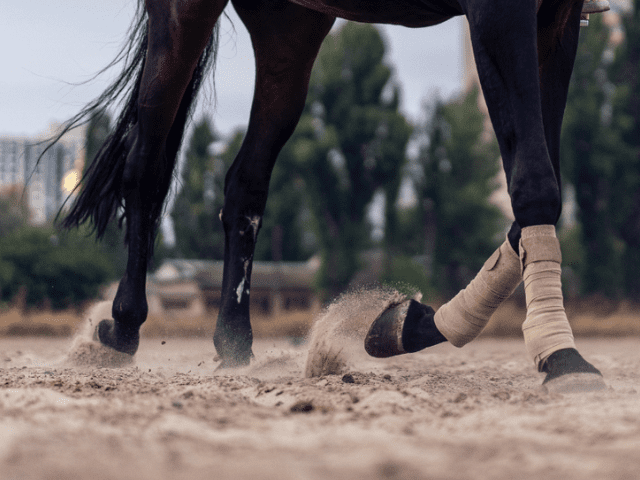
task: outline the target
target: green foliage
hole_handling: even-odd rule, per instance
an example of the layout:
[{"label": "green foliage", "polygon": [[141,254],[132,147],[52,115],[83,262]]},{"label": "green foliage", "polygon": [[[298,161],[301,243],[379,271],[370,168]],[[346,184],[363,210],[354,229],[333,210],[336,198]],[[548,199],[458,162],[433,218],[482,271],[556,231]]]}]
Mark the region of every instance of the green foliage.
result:
[{"label": "green foliage", "polygon": [[381,278],[381,282],[394,288],[407,296],[411,297],[417,292],[421,293],[425,299],[432,301],[438,294],[428,273],[425,265],[408,256],[400,254],[392,257],[386,270]]},{"label": "green foliage", "polygon": [[269,195],[254,258],[258,260],[275,261],[303,261],[308,259],[314,252],[315,245],[312,238],[305,233],[311,230],[309,219],[310,215],[306,197],[305,184],[301,176],[297,171],[295,156],[285,153],[278,158],[271,176],[269,188]]},{"label": "green foliage", "polygon": [[322,264],[317,283],[326,294],[333,295],[343,290],[358,268],[358,253],[370,243],[371,228],[367,220],[367,209],[377,191],[385,193],[387,209],[387,223],[393,224],[394,205],[399,189],[407,142],[412,129],[398,110],[399,87],[390,81],[392,69],[384,63],[385,45],[379,31],[373,26],[347,22],[341,29],[327,38],[322,47],[312,73],[305,111],[293,136],[277,161],[296,167],[295,173],[303,180],[313,221],[315,237],[322,257]]},{"label": "green foliage", "polygon": [[461,99],[447,104],[436,102],[430,119],[424,127],[425,138],[416,163],[418,173],[415,179],[419,201],[417,206],[422,217],[424,250],[430,260],[433,283],[444,295],[453,295],[466,286],[501,240],[499,233],[503,231],[504,221],[498,209],[489,203],[489,198],[496,187],[495,177],[499,169],[499,152],[495,140],[488,142],[482,140],[484,117],[478,108],[478,92],[474,90]]},{"label": "green foliage", "polygon": [[640,55],[639,7],[637,3],[632,14],[623,17],[627,40],[616,50],[606,42],[610,32],[597,15],[582,33],[565,116],[561,151],[564,177],[575,187],[578,210],[577,218],[580,228],[584,258],[580,272],[583,294],[599,293],[613,299],[625,295],[636,298],[640,293],[640,76],[638,70]]},{"label": "green foliage", "polygon": [[29,214],[28,207],[26,203],[26,199],[19,188],[14,188],[0,195],[0,239],[11,234],[16,230],[26,225],[29,218]]},{"label": "green foliage", "polygon": [[214,159],[208,149],[217,138],[207,118],[203,117],[195,126],[188,145],[180,190],[173,209],[173,217],[176,240],[176,251],[178,256],[184,258],[211,259],[222,259],[224,252],[224,235],[219,217],[223,199],[222,172],[226,172],[226,165],[220,165],[221,158]]},{"label": "green foliage", "polygon": [[[224,259],[224,229],[218,215],[224,204],[224,190],[225,176],[241,147],[245,134],[243,130],[236,130],[217,152],[213,155],[209,149],[216,137],[207,119],[202,119],[196,126],[190,140],[181,188],[172,212],[176,237],[176,246],[173,254],[185,258]],[[305,212],[304,187],[291,164],[292,155],[283,158],[277,163],[272,173],[268,200],[254,256],[255,260],[274,260],[299,261],[308,259],[312,252],[303,242],[304,227],[302,218]]]},{"label": "green foliage", "polygon": [[87,236],[86,232],[58,232],[52,228],[44,227],[23,227],[0,239],[0,275],[2,275],[1,294],[3,299],[8,300],[13,299],[19,293],[24,292],[26,305],[31,306],[48,306],[55,309],[78,307],[85,301],[96,298],[99,293],[99,287],[112,277],[114,273],[112,264],[96,242]]}]

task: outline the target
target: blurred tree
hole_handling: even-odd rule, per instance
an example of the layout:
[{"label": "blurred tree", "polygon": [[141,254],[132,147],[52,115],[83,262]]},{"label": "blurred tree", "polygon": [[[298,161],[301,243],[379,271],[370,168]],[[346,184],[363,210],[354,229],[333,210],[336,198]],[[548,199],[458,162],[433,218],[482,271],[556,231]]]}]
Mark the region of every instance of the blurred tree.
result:
[{"label": "blurred tree", "polygon": [[484,117],[478,107],[478,90],[473,90],[461,98],[445,104],[437,100],[433,106],[423,132],[423,141],[415,166],[414,180],[418,199],[418,214],[413,214],[421,220],[417,224],[421,228],[423,251],[426,255],[426,267],[430,272],[434,286],[445,296],[451,296],[466,286],[501,241],[500,232],[504,231],[505,220],[497,207],[489,203],[489,197],[497,187],[496,176],[500,167],[498,145],[493,136],[491,141],[483,141]]},{"label": "blurred tree", "polygon": [[[297,167],[293,170],[303,180],[313,221],[315,237],[322,257],[322,265],[318,280],[320,288],[327,294],[333,295],[344,289],[358,268],[358,253],[371,243],[371,228],[367,219],[368,208],[377,192],[382,192],[386,200],[386,226],[395,224],[395,204],[400,184],[406,146],[411,132],[410,126],[398,111],[399,87],[391,79],[393,69],[384,63],[385,44],[378,30],[372,26],[348,22],[325,40],[313,69],[305,110],[294,135],[279,157],[279,162]],[[384,237],[388,247],[393,246],[393,235]]]},{"label": "blurred tree", "polygon": [[0,238],[7,236],[16,230],[23,227],[27,224],[29,217],[29,212],[26,200],[20,187],[15,187],[4,190],[0,196]]},{"label": "blurred tree", "polygon": [[[29,213],[27,204],[20,188],[12,188],[4,191],[0,197],[0,239],[8,237],[12,235],[18,230],[26,226],[29,218]],[[3,292],[8,284],[12,282],[14,278],[15,270],[13,264],[5,259],[0,250],[0,300],[4,299]]]},{"label": "blurred tree", "polygon": [[[578,225],[584,256],[572,266],[580,276],[582,294],[600,293],[610,298],[620,297],[625,291],[625,276],[619,273],[627,270],[627,275],[634,276],[626,268],[626,261],[638,268],[633,258],[634,246],[633,231],[640,232],[633,220],[634,210],[638,221],[639,177],[637,151],[638,138],[634,139],[633,96],[630,90],[632,78],[625,78],[630,70],[637,69],[637,57],[633,59],[634,52],[626,51],[627,59],[618,58],[612,67],[614,52],[609,40],[609,32],[601,16],[594,16],[588,28],[582,32],[569,94],[563,129],[561,157],[564,178],[575,187]],[[609,80],[616,76],[617,86]]]},{"label": "blurred tree", "polygon": [[611,94],[611,104],[610,126],[619,133],[610,139],[619,147],[616,167],[613,172],[611,207],[610,212],[614,226],[622,243],[621,260],[625,293],[627,297],[636,300],[640,298],[640,2],[635,1],[630,12],[622,16],[625,39],[616,53],[615,60],[609,69],[609,77],[616,86],[615,90],[611,91],[610,85],[606,85]]},{"label": "blurred tree", "polygon": [[115,275],[108,256],[104,254],[94,240],[87,236],[87,231],[58,232],[50,227],[30,227],[26,226],[0,238],[0,255],[4,264],[10,265],[10,281],[0,285],[2,299],[9,300],[13,298],[20,292],[24,290],[26,306],[46,306],[56,309],[73,307],[78,308],[86,301],[97,298],[100,286]]},{"label": "blurred tree", "polygon": [[176,239],[176,253],[178,257],[197,259],[222,259],[224,254],[222,227],[218,217],[222,204],[220,183],[226,169],[217,164],[220,160],[214,158],[209,149],[218,138],[207,118],[203,117],[195,126],[191,135],[186,153],[186,158],[181,179],[181,187],[173,208],[173,220]]},{"label": "blurred tree", "polygon": [[[192,135],[184,169],[182,187],[173,209],[173,215],[176,238],[175,255],[185,258],[224,259],[224,229],[218,215],[224,204],[224,184],[227,171],[233,162],[242,144],[245,134],[244,130],[239,129],[232,133],[227,142],[214,144],[216,137],[207,120],[203,119],[196,126]],[[304,192],[299,180],[291,170],[291,166],[286,157],[277,162],[271,177],[268,201],[254,257],[257,260],[274,260],[297,261],[306,260],[312,252],[302,244],[301,216],[304,212]],[[211,152],[211,145],[218,151]]]},{"label": "blurred tree", "polygon": [[258,260],[283,261],[305,261],[313,254],[315,245],[306,232],[311,229],[308,221],[309,209],[304,180],[296,168],[295,160],[289,149],[292,143],[288,143],[284,148],[275,165],[270,179],[269,194],[254,258]]}]

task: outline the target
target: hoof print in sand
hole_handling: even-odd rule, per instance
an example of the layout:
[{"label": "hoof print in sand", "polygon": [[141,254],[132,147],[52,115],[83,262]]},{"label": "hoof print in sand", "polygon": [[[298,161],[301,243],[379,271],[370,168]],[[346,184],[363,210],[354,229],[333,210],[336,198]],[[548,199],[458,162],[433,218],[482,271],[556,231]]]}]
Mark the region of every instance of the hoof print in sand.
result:
[{"label": "hoof print in sand", "polygon": [[73,366],[84,367],[88,366],[114,368],[128,366],[134,364],[134,356],[120,352],[93,341],[83,341],[81,342],[75,342],[67,355],[66,363]]}]

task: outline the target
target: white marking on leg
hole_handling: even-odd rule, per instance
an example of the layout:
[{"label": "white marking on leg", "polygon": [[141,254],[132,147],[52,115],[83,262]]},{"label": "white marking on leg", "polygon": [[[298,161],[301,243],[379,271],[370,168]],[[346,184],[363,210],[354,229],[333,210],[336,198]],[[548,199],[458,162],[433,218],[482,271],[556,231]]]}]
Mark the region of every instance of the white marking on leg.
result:
[{"label": "white marking on leg", "polygon": [[239,285],[237,289],[236,288],[237,300],[238,304],[241,304],[242,294],[244,290],[245,278],[243,278]]}]

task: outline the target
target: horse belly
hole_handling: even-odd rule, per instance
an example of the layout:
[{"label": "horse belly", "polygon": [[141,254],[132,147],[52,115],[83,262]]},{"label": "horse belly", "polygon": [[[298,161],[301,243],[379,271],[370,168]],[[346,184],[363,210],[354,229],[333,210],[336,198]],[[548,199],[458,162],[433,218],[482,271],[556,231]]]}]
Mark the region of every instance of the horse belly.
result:
[{"label": "horse belly", "polygon": [[464,14],[458,2],[454,0],[439,0],[435,1],[425,0],[288,0],[291,2],[332,16],[365,23],[395,24],[410,27],[422,27],[434,25],[445,21],[454,16]]}]

